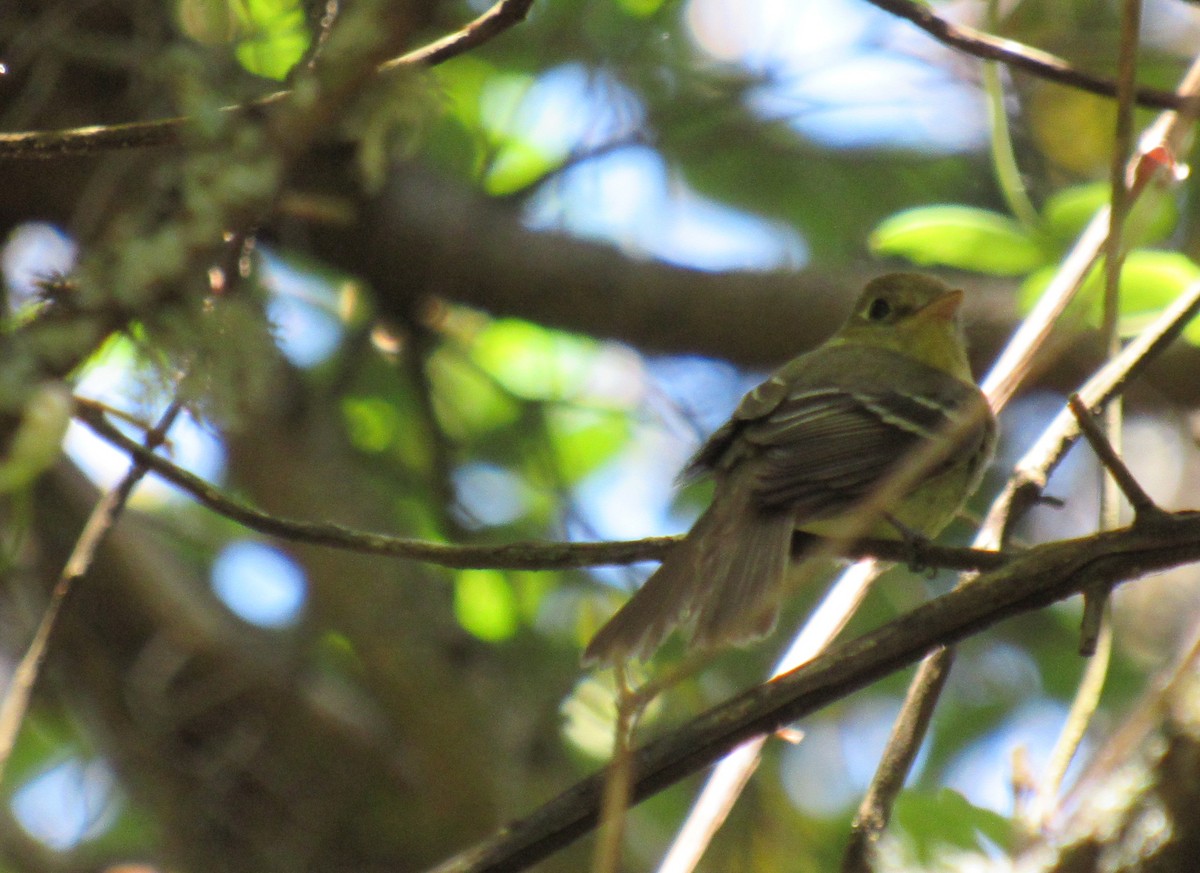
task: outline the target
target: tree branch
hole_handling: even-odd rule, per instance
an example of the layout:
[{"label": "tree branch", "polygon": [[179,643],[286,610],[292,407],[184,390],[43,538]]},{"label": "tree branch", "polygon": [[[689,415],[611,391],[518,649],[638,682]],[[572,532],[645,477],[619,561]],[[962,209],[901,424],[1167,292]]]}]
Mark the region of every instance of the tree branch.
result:
[{"label": "tree branch", "polygon": [[1091,412],[1076,393],[1068,397],[1068,405],[1088,442],[1104,467],[1116,482],[1119,488],[1135,511],[1135,522],[1146,523],[1164,512],[1155,503],[1126,465],[1093,417]]},{"label": "tree branch", "polygon": [[[195,121],[188,116],[112,125],[97,125],[53,131],[34,131],[0,134],[0,158],[33,159],[49,159],[106,151],[172,145],[179,143],[182,133]],[[398,69],[435,66],[484,44],[524,19],[534,0],[500,0],[496,4],[457,31],[399,57],[378,64],[376,74],[391,72]],[[225,107],[220,111],[230,114],[242,114],[259,110],[288,98],[293,91],[281,90],[243,104]]]},{"label": "tree branch", "polygon": [[[935,14],[929,6],[910,0],[867,0],[873,5],[889,13],[912,23],[942,43],[972,56],[1001,62],[1040,78],[1106,97],[1116,98],[1118,87],[1114,81],[1078,70],[1059,57],[1005,38],[994,36],[964,25],[953,24]],[[1139,105],[1151,108],[1177,110],[1183,108],[1188,98],[1178,93],[1143,86],[1135,89],[1134,100]]]},{"label": "tree branch", "polygon": [[[100,545],[121,514],[132,491],[150,469],[143,460],[135,458],[127,472],[117,484],[103,495],[94,507],[67,560],[52,591],[32,640],[13,672],[11,680],[0,703],[0,779],[2,779],[28,709],[29,702],[46,657],[50,641],[65,603],[77,584],[89,572]],[[182,404],[176,401],[171,403],[155,425],[146,432],[142,448],[153,457],[153,450],[162,444],[182,409]]]},{"label": "tree branch", "polygon": [[408,66],[435,66],[482,45],[524,20],[533,4],[533,0],[499,0],[493,6],[459,30],[395,59],[381,64],[377,70],[382,73]]},{"label": "tree branch", "polygon": [[[640,801],[709,765],[743,741],[775,731],[920,659],[933,649],[954,643],[998,623],[1005,618],[1046,606],[1097,583],[1112,584],[1200,559],[1200,512],[1172,513],[1163,527],[1122,529],[1036,547],[1002,568],[930,602],[868,634],[832,648],[799,669],[738,696],[633,753],[632,802]],[[436,867],[429,873],[496,873],[523,870],[595,827],[606,773],[602,770],[579,782],[520,821],[504,826],[483,842]]]},{"label": "tree branch", "polygon": [[[606,565],[620,565],[660,559],[681,537],[675,535],[628,541],[576,542],[521,542],[496,545],[447,544],[350,529],[339,524],[285,519],[244,505],[205,480],[181,468],[129,438],[106,419],[106,407],[93,401],[76,399],[76,417],[96,433],[160,477],[190,494],[202,505],[250,529],[285,540],[425,562],[458,569],[472,568],[546,570]],[[846,557],[874,556],[884,560],[959,570],[997,569],[1009,560],[1009,554],[990,551],[945,547],[930,543],[911,543],[882,539],[865,539],[842,550]],[[812,537],[798,532],[793,548],[797,552],[809,550]]]}]

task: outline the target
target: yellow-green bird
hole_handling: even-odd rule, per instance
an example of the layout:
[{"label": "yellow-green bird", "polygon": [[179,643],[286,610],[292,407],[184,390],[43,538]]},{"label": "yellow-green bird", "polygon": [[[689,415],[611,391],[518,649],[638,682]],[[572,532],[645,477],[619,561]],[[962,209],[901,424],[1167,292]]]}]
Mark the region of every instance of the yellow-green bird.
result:
[{"label": "yellow-green bird", "polygon": [[[684,628],[695,648],[708,648],[760,638],[773,628],[791,562],[790,547],[795,529],[823,537],[936,535],[949,523],[975,488],[991,456],[996,435],[993,414],[970,372],[959,314],[963,293],[920,273],[893,273],[868,282],[846,323],[827,342],[787,363],[744,397],[730,419],[707,440],[684,470],[683,479],[711,474],[715,480],[714,501],[630,600],[596,635],[584,652],[585,665],[649,657],[677,625]],[[899,498],[864,520],[862,506],[886,480],[923,450],[935,453],[939,461]]]}]

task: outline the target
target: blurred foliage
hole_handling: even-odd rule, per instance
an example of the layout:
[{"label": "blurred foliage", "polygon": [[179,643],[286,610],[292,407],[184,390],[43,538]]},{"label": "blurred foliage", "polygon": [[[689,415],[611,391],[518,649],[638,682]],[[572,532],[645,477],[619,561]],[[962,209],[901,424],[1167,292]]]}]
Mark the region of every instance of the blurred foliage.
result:
[{"label": "blurred foliage", "polygon": [[[274,513],[447,542],[625,538],[682,530],[702,505],[705,486],[675,496],[671,480],[701,438],[760,375],[684,357],[658,369],[635,348],[498,314],[444,300],[439,274],[422,271],[433,248],[448,272],[492,242],[464,235],[402,250],[405,273],[372,287],[321,260],[313,237],[345,225],[367,234],[346,212],[388,197],[389,177],[431,172],[529,226],[607,240],[617,269],[637,270],[665,238],[671,262],[711,267],[712,251],[763,275],[791,264],[761,228],[781,227],[803,243],[813,275],[860,275],[902,262],[978,275],[996,309],[1027,313],[1080,230],[1106,202],[1111,103],[1015,73],[1004,78],[1014,153],[1038,215],[1033,227],[1011,218],[991,167],[974,66],[861,3],[752,5],[702,0],[536,0],[528,19],[486,45],[419,75],[372,78],[311,130],[220,110],[234,100],[271,93],[286,78],[315,93],[304,72],[325,8],[286,0],[180,0],[171,9],[119,2],[95,17],[64,2],[19,9],[2,110],[14,130],[188,114],[197,120],[181,146],[63,167],[62,221],[83,246],[76,310],[109,314],[134,342],[95,343],[72,379],[140,420],[170,391],[181,391],[205,421],[171,451],[204,441],[220,459],[202,472],[232,494]],[[7,809],[0,852],[11,869],[96,869],[144,859],[162,869],[419,870],[528,810],[597,766],[611,742],[613,677],[579,674],[579,649],[647,567],[544,572],[438,568],[296,546],[311,592],[298,627],[273,632],[237,621],[209,587],[210,562],[241,529],[187,501],[159,496],[121,522],[128,536],[64,631],[63,652],[7,767],[8,799],[65,760],[108,762],[117,774],[97,834],[52,851]],[[897,818],[895,852],[914,870],[1012,848],[1009,766],[1014,745],[1045,746],[1078,682],[1077,607],[1065,604],[1006,623],[966,645]],[[702,870],[835,870],[850,822],[908,678],[895,675],[809,719],[797,751],[775,742]],[[16,658],[86,509],[59,491],[27,492],[59,454],[66,418],[60,383],[13,370],[1,377],[7,394],[25,393],[0,489],[15,492],[4,520],[14,556],[2,590],[3,656]],[[1200,276],[1194,180],[1172,193],[1156,193],[1132,215],[1122,289],[1122,331],[1133,332]],[[1005,13],[998,31],[1111,75],[1117,28],[1109,3],[1026,0]],[[723,654],[657,700],[643,718],[642,736],[656,735],[762,679],[787,630],[759,646]],[[627,867],[649,870],[689,808],[695,779],[632,811]],[[354,196],[305,199],[293,159],[307,138],[351,140]],[[1142,72],[1146,82],[1173,86],[1200,31],[1197,12],[1180,25],[1151,9]],[[1178,642],[1164,634],[1156,651],[1118,649],[1097,735],[1122,717]],[[898,569],[880,581],[847,631],[872,628],[954,583]],[[440,36],[478,14],[479,3],[443,2],[412,9],[412,46]],[[16,195],[53,182],[22,165],[3,232],[8,239],[54,198]],[[1045,423],[1044,407],[1018,402],[1006,422],[1001,464],[1011,462]],[[283,302],[320,311],[329,349],[301,362],[288,347],[316,342],[274,307]],[[1080,463],[1052,482],[1072,513],[1091,514],[1094,469]],[[903,124],[915,141],[887,126],[894,95],[874,91],[916,67]],[[1194,444],[1187,443],[1167,505],[1186,502],[1200,475]],[[424,227],[426,204],[402,204],[384,245],[409,246],[401,231]],[[1195,574],[1156,598],[1195,614]],[[1070,316],[1098,324],[1099,271]],[[546,870],[586,869],[586,845],[555,856]],[[804,90],[837,62],[845,93]],[[574,306],[609,306],[601,290],[583,301],[569,281],[555,291]],[[1164,403],[1151,411],[1165,429],[1195,414]],[[821,592],[800,591],[782,625],[799,621]],[[636,681],[684,660],[677,640]],[[982,512],[1007,471],[996,469],[970,508]],[[967,765],[982,757],[996,784],[981,786]],[[724,321],[697,290],[696,318]],[[6,258],[7,294],[20,296]],[[36,522],[21,529],[24,500]]]},{"label": "blurred foliage", "polygon": [[203,44],[232,44],[236,60],[250,73],[276,80],[283,80],[308,49],[312,41],[303,4],[295,0],[177,0],[176,11],[181,29],[188,36]]}]

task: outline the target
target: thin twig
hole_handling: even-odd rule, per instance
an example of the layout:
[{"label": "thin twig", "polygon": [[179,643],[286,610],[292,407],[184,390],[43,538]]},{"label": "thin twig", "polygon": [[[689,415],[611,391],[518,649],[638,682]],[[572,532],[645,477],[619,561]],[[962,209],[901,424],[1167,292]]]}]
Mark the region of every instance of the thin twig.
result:
[{"label": "thin twig", "polygon": [[435,66],[469,51],[482,45],[525,19],[533,4],[533,0],[499,0],[493,6],[459,30],[395,59],[381,64],[378,69],[381,73],[404,67]]},{"label": "thin twig", "polygon": [[[1121,346],[1119,327],[1120,297],[1120,278],[1125,258],[1124,229],[1131,202],[1127,180],[1127,164],[1133,141],[1133,111],[1132,94],[1135,83],[1141,13],[1141,0],[1123,0],[1118,65],[1118,86],[1116,127],[1111,157],[1110,176],[1111,200],[1109,230],[1105,248],[1103,315],[1101,331],[1108,361],[1119,354]],[[1102,632],[1102,625],[1110,611],[1106,608],[1109,593],[1101,589],[1084,591],[1079,651],[1086,657],[1094,654]],[[1101,470],[1099,521],[1101,529],[1115,528],[1120,523],[1120,495],[1117,483]],[[1123,404],[1119,395],[1104,407],[1104,431],[1118,452],[1122,441]],[[1082,737],[1083,726],[1066,726],[1059,743]],[[1071,711],[1072,715],[1090,720],[1091,714],[1081,707],[1078,698]],[[1059,749],[1063,755],[1072,756],[1074,750]]]},{"label": "thin twig", "polygon": [[1053,815],[1061,786],[1071,762],[1077,752],[1097,709],[1105,685],[1111,658],[1113,635],[1110,597],[1105,597],[1100,603],[1103,614],[1098,625],[1098,634],[1092,655],[1087,659],[1084,672],[1059,736],[1043,770],[1027,819],[1032,831],[1036,832],[1046,827]]},{"label": "thin twig", "polygon": [[601,801],[600,820],[600,833],[595,849],[592,873],[618,873],[624,843],[625,817],[628,805],[632,773],[632,743],[635,726],[647,701],[630,689],[624,665],[618,663],[614,668],[616,688],[616,717],[614,725],[613,750]]},{"label": "thin twig", "polygon": [[952,648],[943,648],[932,657],[924,657],[907,692],[904,704],[892,727],[885,749],[872,780],[860,804],[851,826],[851,832],[842,861],[842,873],[869,873],[873,870],[872,855],[876,842],[888,825],[895,800],[901,791],[927,732],[942,691],[953,666],[956,651]]},{"label": "thin twig", "polygon": [[[984,33],[968,26],[951,23],[937,15],[930,6],[911,0],[867,0],[878,8],[912,23],[946,45],[973,56],[989,60],[999,61],[1037,77],[1106,97],[1117,97],[1118,86],[1112,80],[1094,76],[1073,67],[1061,58],[1009,39]],[[1139,106],[1159,109],[1182,109],[1188,99],[1182,94],[1141,86],[1136,89],[1134,99]]]},{"label": "thin twig", "polygon": [[[0,777],[1,781],[29,705],[30,698],[48,650],[49,642],[64,604],[76,585],[88,572],[100,544],[121,513],[133,489],[149,470],[148,465],[135,458],[124,477],[96,503],[54,587],[33,638],[13,673],[10,683],[0,704]],[[156,425],[145,434],[144,448],[151,452],[160,445],[182,409],[180,402],[172,402]]]},{"label": "thin twig", "polygon": [[[195,121],[189,117],[176,117],[151,121],[109,125],[94,125],[69,129],[7,133],[0,134],[0,158],[48,159],[108,151],[174,145],[180,142],[184,133]],[[432,67],[478,47],[523,20],[533,4],[533,0],[500,0],[496,4],[459,30],[420,48],[378,65],[376,73],[387,73],[403,68]],[[293,93],[289,90],[281,90],[243,104],[223,107],[222,113],[239,114],[258,111],[286,99]]]},{"label": "thin twig", "polygon": [[[1128,381],[1137,375],[1169,346],[1200,311],[1200,282],[1192,284],[1162,312],[1158,318],[1123,349],[1121,353],[1092,376],[1077,392],[1084,408],[1098,408],[1120,392]],[[1014,475],[990,511],[984,526],[998,529],[1005,526],[1005,519],[1016,517],[1025,507],[1032,506],[1045,486],[1050,474],[1080,434],[1079,423],[1070,408],[1064,408],[1043,432],[1037,441],[1016,464]]]},{"label": "thin twig", "polygon": [[1133,475],[1086,407],[1078,394],[1072,394],[1068,400],[1069,407],[1079,425],[1084,436],[1104,467],[1116,482],[1121,492],[1135,510],[1135,523],[1147,522],[1162,515],[1163,511],[1152,499]]},{"label": "thin twig", "polygon": [[[332,523],[293,520],[265,513],[235,500],[210,483],[147,450],[107,421],[102,407],[92,401],[77,399],[76,417],[99,436],[147,466],[150,471],[186,492],[207,508],[257,532],[282,539],[377,555],[423,561],[457,569],[477,568],[545,570],[634,563],[661,559],[666,550],[681,540],[678,536],[654,537],[630,541],[575,542],[519,542],[496,545],[454,544],[441,543],[357,530]],[[904,561],[915,556],[924,566],[979,570],[999,567],[1011,557],[997,552],[943,547],[932,544],[909,544],[895,540],[865,539],[843,550],[846,557],[876,555],[887,560]],[[796,549],[808,548],[808,540],[801,536]]]},{"label": "thin twig", "polygon": [[[998,61],[1038,77],[1111,98],[1118,89],[1114,81],[1080,71],[1054,55],[964,26],[951,24],[912,0],[871,0],[877,7],[915,24],[943,43],[977,57]],[[185,116],[167,119],[114,125],[97,125],[54,131],[35,131],[0,134],[0,157],[46,159],[121,149],[142,148],[176,144],[193,120]],[[502,0],[458,31],[379,66],[383,73],[405,67],[434,66],[479,46],[525,19],[533,0]],[[1188,99],[1184,95],[1142,86],[1136,90],[1135,99],[1140,106],[1163,109],[1182,109]],[[286,89],[237,106],[225,107],[222,111],[236,113],[258,110],[290,95]]]}]

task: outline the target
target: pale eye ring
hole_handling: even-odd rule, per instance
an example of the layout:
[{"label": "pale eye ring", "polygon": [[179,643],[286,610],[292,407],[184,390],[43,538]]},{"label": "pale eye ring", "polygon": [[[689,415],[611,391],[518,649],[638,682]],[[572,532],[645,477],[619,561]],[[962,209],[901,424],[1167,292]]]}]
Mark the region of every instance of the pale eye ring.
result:
[{"label": "pale eye ring", "polygon": [[866,314],[868,319],[874,321],[881,321],[889,317],[892,313],[892,305],[884,298],[880,297],[872,300],[868,307]]}]

